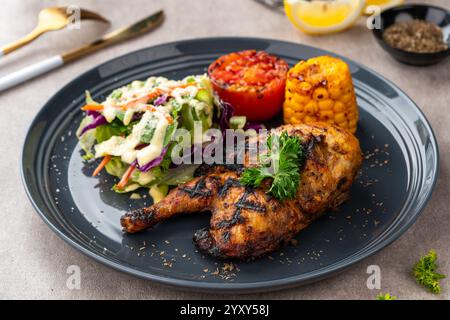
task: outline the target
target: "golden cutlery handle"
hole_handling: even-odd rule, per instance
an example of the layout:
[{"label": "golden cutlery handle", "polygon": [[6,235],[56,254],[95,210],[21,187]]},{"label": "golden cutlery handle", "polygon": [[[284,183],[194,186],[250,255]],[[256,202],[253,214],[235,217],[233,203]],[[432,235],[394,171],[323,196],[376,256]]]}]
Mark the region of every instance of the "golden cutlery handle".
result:
[{"label": "golden cutlery handle", "polygon": [[138,35],[139,33],[128,31],[124,30],[120,30],[112,32],[93,42],[82,46],[64,53],[62,55],[64,62],[67,63],[77,59],[88,54],[96,51],[105,47]]},{"label": "golden cutlery handle", "polygon": [[77,59],[88,54],[96,51],[104,47],[119,41],[114,39],[112,40],[114,41],[108,41],[108,39],[101,38],[91,43],[64,53],[62,55],[64,62],[67,63]]},{"label": "golden cutlery handle", "polygon": [[0,56],[3,55],[9,54],[9,53],[22,47],[31,42],[40,36],[44,32],[39,28],[35,28],[35,29],[25,36],[0,48]]},{"label": "golden cutlery handle", "polygon": [[158,26],[163,21],[164,17],[163,11],[161,10],[142,20],[132,25],[125,27],[119,29],[111,32],[105,35],[99,39],[91,43],[62,54],[62,57],[65,64],[88,54],[96,51],[107,46],[135,37],[139,35],[147,32]]}]

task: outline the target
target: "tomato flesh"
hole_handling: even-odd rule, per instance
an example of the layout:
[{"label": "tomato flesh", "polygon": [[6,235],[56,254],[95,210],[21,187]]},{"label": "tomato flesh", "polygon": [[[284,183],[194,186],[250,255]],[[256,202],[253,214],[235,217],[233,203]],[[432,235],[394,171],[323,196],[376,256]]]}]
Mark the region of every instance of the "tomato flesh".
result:
[{"label": "tomato flesh", "polygon": [[221,99],[231,104],[235,110],[234,115],[246,116],[248,121],[263,121],[268,120],[277,114],[281,110],[284,99],[286,76],[289,67],[285,61],[263,51],[247,50],[245,51],[231,53],[220,57],[209,66],[208,73],[213,85],[214,89]]}]

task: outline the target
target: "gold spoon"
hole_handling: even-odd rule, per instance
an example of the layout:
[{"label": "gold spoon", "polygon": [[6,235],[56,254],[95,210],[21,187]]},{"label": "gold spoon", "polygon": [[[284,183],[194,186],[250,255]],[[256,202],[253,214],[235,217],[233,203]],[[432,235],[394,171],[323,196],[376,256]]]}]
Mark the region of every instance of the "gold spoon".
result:
[{"label": "gold spoon", "polygon": [[[41,10],[39,13],[37,26],[27,35],[22,38],[0,48],[0,56],[5,55],[31,42],[46,32],[51,31],[59,30],[67,26],[73,19],[72,15],[74,14],[70,7],[51,7]],[[109,21],[103,17],[93,12],[80,8],[80,20],[95,20],[107,23],[109,24]]]},{"label": "gold spoon", "polygon": [[62,66],[67,63],[71,62],[88,54],[110,45],[135,37],[150,31],[160,25],[164,18],[163,10],[161,10],[133,24],[111,32],[89,44],[80,47],[62,54],[51,57],[37,63],[31,65],[0,78],[0,92],[37,76],[45,73]]}]

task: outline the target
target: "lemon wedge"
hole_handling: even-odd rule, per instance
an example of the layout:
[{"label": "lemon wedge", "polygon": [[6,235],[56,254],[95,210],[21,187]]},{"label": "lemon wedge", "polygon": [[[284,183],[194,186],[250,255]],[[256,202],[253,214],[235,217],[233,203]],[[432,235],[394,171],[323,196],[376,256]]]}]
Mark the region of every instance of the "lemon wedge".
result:
[{"label": "lemon wedge", "polygon": [[368,9],[369,6],[378,6],[380,9],[382,11],[387,9],[404,3],[404,0],[366,0],[366,5],[363,10],[363,11],[365,15],[369,15],[373,14],[373,11],[369,10]]},{"label": "lemon wedge", "polygon": [[310,1],[302,0],[284,0],[286,14],[292,23],[301,30],[308,34],[324,34],[336,32],[344,30],[352,26],[359,17],[365,4],[365,0],[336,0],[332,1],[322,0],[314,0]]}]

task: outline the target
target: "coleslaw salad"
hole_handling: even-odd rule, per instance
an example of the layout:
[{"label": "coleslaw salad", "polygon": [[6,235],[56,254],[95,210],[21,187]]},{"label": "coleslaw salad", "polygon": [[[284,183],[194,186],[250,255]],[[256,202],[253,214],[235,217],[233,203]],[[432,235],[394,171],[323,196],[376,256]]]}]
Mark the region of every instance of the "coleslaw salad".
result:
[{"label": "coleslaw salad", "polygon": [[130,192],[142,187],[147,188],[156,203],[166,195],[170,185],[177,185],[192,179],[195,165],[184,165],[176,166],[172,163],[171,154],[177,143],[173,138],[176,130],[182,128],[193,133],[195,121],[201,124],[202,133],[213,126],[213,116],[220,117],[220,113],[229,119],[219,119],[217,126],[221,123],[228,123],[232,112],[225,110],[223,105],[215,98],[209,78],[205,75],[193,75],[180,80],[172,80],[162,77],[151,77],[144,81],[136,81],[115,90],[102,102],[95,102],[88,91],[86,94],[86,104],[81,108],[86,113],[77,131],[80,146],[84,151],[83,158],[87,161],[94,159],[102,159],[93,173],[95,177],[103,168],[109,174],[120,179],[114,186],[113,190],[120,193]]}]

